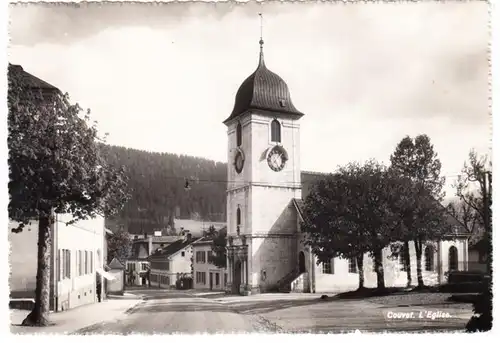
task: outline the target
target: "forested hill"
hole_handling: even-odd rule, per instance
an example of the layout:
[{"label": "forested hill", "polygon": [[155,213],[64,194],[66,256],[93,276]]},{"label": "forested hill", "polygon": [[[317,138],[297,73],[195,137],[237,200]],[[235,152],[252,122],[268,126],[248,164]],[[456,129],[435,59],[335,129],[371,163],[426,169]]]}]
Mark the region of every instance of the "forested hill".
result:
[{"label": "forested hill", "polygon": [[[128,202],[118,217],[113,220],[116,224],[122,224],[131,233],[151,232],[155,228],[163,227],[169,224],[175,217],[183,219],[197,219],[209,221],[226,221],[226,192],[227,164],[202,158],[168,153],[158,153],[107,145],[102,145],[101,149],[105,158],[114,166],[125,166],[129,177],[129,186],[132,197]],[[302,173],[302,180],[304,184],[310,184],[309,180],[316,179],[319,175],[311,173]],[[186,179],[190,180],[190,190],[186,191],[185,187]]]}]

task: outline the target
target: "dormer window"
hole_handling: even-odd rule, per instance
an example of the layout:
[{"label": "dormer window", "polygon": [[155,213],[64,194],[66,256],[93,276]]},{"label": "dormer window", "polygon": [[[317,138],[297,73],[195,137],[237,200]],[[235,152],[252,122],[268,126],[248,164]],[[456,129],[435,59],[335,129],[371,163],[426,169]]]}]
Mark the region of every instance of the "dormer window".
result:
[{"label": "dormer window", "polygon": [[278,120],[276,119],[274,119],[271,123],[271,141],[276,143],[280,143],[281,141],[281,126]]},{"label": "dormer window", "polygon": [[284,108],[285,106],[286,108],[286,100],[282,99],[280,99],[279,102],[280,106]]},{"label": "dormer window", "polygon": [[241,123],[238,123],[236,129],[236,134],[237,146],[240,147],[242,143],[242,128]]}]

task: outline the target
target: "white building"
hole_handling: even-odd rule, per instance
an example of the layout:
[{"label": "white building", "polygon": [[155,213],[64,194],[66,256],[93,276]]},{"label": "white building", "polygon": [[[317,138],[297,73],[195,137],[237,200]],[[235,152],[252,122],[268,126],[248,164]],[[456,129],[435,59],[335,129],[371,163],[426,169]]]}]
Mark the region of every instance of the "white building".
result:
[{"label": "white building", "polygon": [[159,248],[149,256],[151,270],[150,275],[152,287],[165,288],[170,288],[175,287],[177,280],[184,276],[192,277],[192,259],[193,255],[192,250],[192,243],[198,240],[198,238],[194,238],[190,235],[188,235],[183,238],[178,240],[163,248]]},{"label": "white building", "polygon": [[212,240],[209,238],[204,238],[193,243],[192,247],[193,251],[193,288],[196,289],[219,290],[224,290],[227,282],[227,273],[225,268],[220,268],[211,263],[212,249]]},{"label": "white building", "polygon": [[[105,262],[105,239],[104,218],[100,217],[77,222],[71,225],[65,225],[72,218],[68,215],[59,214],[51,228],[52,239],[51,264],[50,295],[51,310],[62,311],[86,304],[97,302],[97,278],[101,280],[101,294],[104,295],[104,278],[110,278],[109,274],[104,271]],[[34,293],[36,286],[38,223],[34,222],[20,233],[12,233],[10,229],[16,227],[17,223],[11,222],[9,226],[9,241],[11,245],[11,253],[9,258],[11,267],[10,285],[12,298],[34,298]]]},{"label": "white building", "polygon": [[[264,63],[262,39],[258,67],[241,85],[237,92],[233,110],[224,123],[227,127],[228,181],[227,185],[228,275],[227,290],[232,293],[247,294],[272,291],[284,288],[301,291],[322,291],[355,290],[358,285],[358,276],[351,260],[335,259],[322,265],[316,265],[316,258],[302,242],[303,234],[300,229],[302,199],[307,188],[302,183],[303,174],[300,168],[300,119],[305,115],[294,107],[287,84],[277,75],[269,70]],[[431,283],[444,282],[445,273],[451,270],[465,270],[467,263],[467,233],[456,219],[450,218],[458,231],[441,242],[430,242],[425,246],[428,269],[425,274]],[[389,247],[383,256],[386,285],[406,285],[406,277],[397,261],[389,262],[387,258]],[[370,258],[365,256],[365,287],[372,287],[375,283],[375,275]],[[415,259],[414,250],[411,245],[410,253],[411,259]]]}]

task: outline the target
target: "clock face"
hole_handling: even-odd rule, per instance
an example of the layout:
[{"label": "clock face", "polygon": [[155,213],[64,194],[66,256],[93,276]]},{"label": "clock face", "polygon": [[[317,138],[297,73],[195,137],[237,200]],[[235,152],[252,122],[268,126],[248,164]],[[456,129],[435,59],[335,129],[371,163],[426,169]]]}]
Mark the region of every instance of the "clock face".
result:
[{"label": "clock face", "polygon": [[242,154],[239,150],[236,154],[234,163],[235,169],[238,172],[236,173],[241,173],[242,170],[244,165],[244,159]]},{"label": "clock face", "polygon": [[268,164],[271,169],[276,172],[281,171],[284,167],[286,163],[287,157],[286,158],[286,153],[282,147],[276,146],[269,153],[267,158]]}]

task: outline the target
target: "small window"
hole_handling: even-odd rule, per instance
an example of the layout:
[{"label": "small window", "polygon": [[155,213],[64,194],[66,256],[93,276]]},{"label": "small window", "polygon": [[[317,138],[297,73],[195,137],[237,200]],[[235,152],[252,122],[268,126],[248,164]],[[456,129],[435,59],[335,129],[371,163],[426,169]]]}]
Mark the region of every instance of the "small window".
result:
[{"label": "small window", "polygon": [[182,258],[183,257],[185,256],[185,252],[183,250],[181,253]]},{"label": "small window", "polygon": [[358,271],[356,258],[352,257],[353,258],[349,258],[349,273],[357,273]]},{"label": "small window", "polygon": [[242,143],[242,128],[241,123],[238,123],[236,130],[236,134],[237,146],[240,147]]},{"label": "small window", "polygon": [[334,274],[333,269],[333,264],[331,259],[330,261],[324,262],[323,262],[322,266],[322,270],[323,274]]}]

